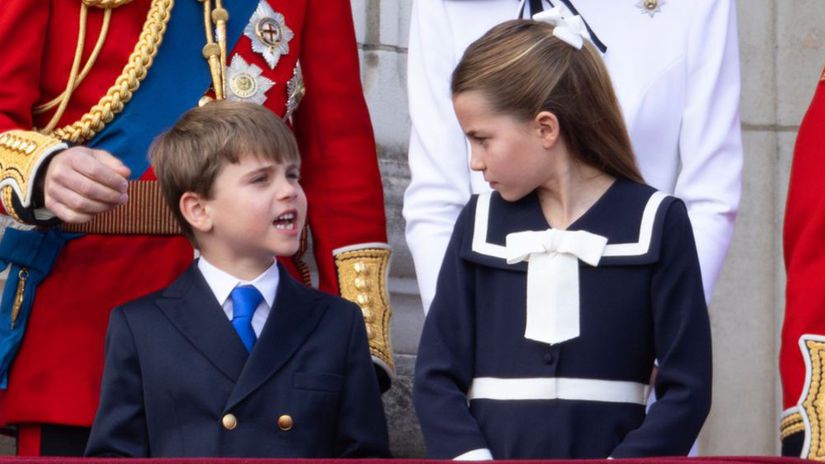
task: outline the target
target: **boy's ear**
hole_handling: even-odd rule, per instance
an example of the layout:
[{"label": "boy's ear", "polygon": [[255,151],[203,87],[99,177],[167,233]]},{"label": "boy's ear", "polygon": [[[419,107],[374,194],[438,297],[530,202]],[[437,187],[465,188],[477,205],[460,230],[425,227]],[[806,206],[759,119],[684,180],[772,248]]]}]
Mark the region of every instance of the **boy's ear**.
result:
[{"label": "boy's ear", "polygon": [[560,137],[560,128],[558,119],[554,113],[547,111],[540,111],[533,120],[536,123],[539,134],[543,140],[544,148],[552,148]]},{"label": "boy's ear", "polygon": [[208,232],[212,227],[212,220],[206,205],[205,199],[199,195],[193,192],[186,192],[180,197],[179,206],[180,210],[183,216],[193,229],[202,232]]}]

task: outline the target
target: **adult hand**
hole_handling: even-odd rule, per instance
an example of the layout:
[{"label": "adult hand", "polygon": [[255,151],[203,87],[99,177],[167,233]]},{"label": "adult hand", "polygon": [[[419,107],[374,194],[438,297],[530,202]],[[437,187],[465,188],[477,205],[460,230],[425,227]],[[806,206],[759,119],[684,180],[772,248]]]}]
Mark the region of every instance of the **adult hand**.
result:
[{"label": "adult hand", "polygon": [[127,202],[127,181],[130,171],[121,161],[106,151],[91,149],[80,145],[65,150],[55,155],[48,164],[43,185],[45,207],[66,223],[82,223],[90,221],[96,214],[112,209],[116,206]]}]

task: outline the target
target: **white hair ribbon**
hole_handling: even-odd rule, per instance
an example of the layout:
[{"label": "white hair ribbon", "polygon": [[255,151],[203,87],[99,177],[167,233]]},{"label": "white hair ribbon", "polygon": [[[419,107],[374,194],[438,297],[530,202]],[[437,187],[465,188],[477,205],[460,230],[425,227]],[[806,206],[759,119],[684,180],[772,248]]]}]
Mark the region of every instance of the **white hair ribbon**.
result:
[{"label": "white hair ribbon", "polygon": [[597,266],[607,243],[607,238],[585,231],[568,231],[549,229],[544,231],[528,231],[508,234],[506,238],[507,264],[513,264],[523,261],[528,261],[527,280],[526,319],[525,338],[549,344],[555,344],[580,336],[579,291],[579,259],[592,266]]},{"label": "white hair ribbon", "polygon": [[585,40],[589,40],[590,36],[585,23],[579,15],[575,15],[571,17],[563,17],[561,6],[558,6],[535,14],[531,17],[535,21],[545,22],[554,26],[553,35],[577,49],[581,49]]}]

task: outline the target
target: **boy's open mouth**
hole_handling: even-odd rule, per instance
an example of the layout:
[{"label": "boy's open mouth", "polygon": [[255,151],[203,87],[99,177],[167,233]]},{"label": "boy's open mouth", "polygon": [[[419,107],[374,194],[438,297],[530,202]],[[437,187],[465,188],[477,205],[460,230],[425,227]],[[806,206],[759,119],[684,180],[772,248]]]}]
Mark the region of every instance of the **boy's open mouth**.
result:
[{"label": "boy's open mouth", "polygon": [[293,210],[292,211],[288,211],[278,216],[273,223],[275,225],[276,229],[291,230],[295,228],[295,222],[297,218],[297,213]]}]

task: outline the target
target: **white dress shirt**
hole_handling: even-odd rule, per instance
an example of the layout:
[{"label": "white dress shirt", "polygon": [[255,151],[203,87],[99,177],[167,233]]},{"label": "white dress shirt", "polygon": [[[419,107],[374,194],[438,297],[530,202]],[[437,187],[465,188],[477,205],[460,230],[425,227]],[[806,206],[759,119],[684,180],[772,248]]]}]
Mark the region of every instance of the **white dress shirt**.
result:
[{"label": "white dress shirt", "polygon": [[214,266],[201,256],[198,261],[198,267],[217,300],[221,305],[227,317],[231,322],[233,315],[233,304],[229,294],[235,287],[243,285],[253,285],[261,294],[264,298],[254,311],[251,323],[256,336],[259,337],[274,304],[280,276],[276,260],[267,270],[251,281],[245,281],[237,278]]},{"label": "white dress shirt", "polygon": [[[701,267],[706,299],[710,298],[730,242],[741,191],[742,151],[739,112],[740,80],[736,21],[734,0],[660,0],[661,10],[651,17],[639,8],[636,0],[572,0],[575,7],[607,48],[604,58],[618,97],[643,177],[653,187],[683,199],[688,207]],[[425,312],[434,297],[437,275],[457,216],[472,194],[490,190],[480,173],[469,171],[469,148],[453,111],[450,90],[450,76],[467,46],[496,24],[519,16],[519,0],[414,0],[411,19],[408,62],[408,90],[412,125],[409,155],[411,182],[405,194],[403,212],[406,222],[406,239],[412,254]]]}]

